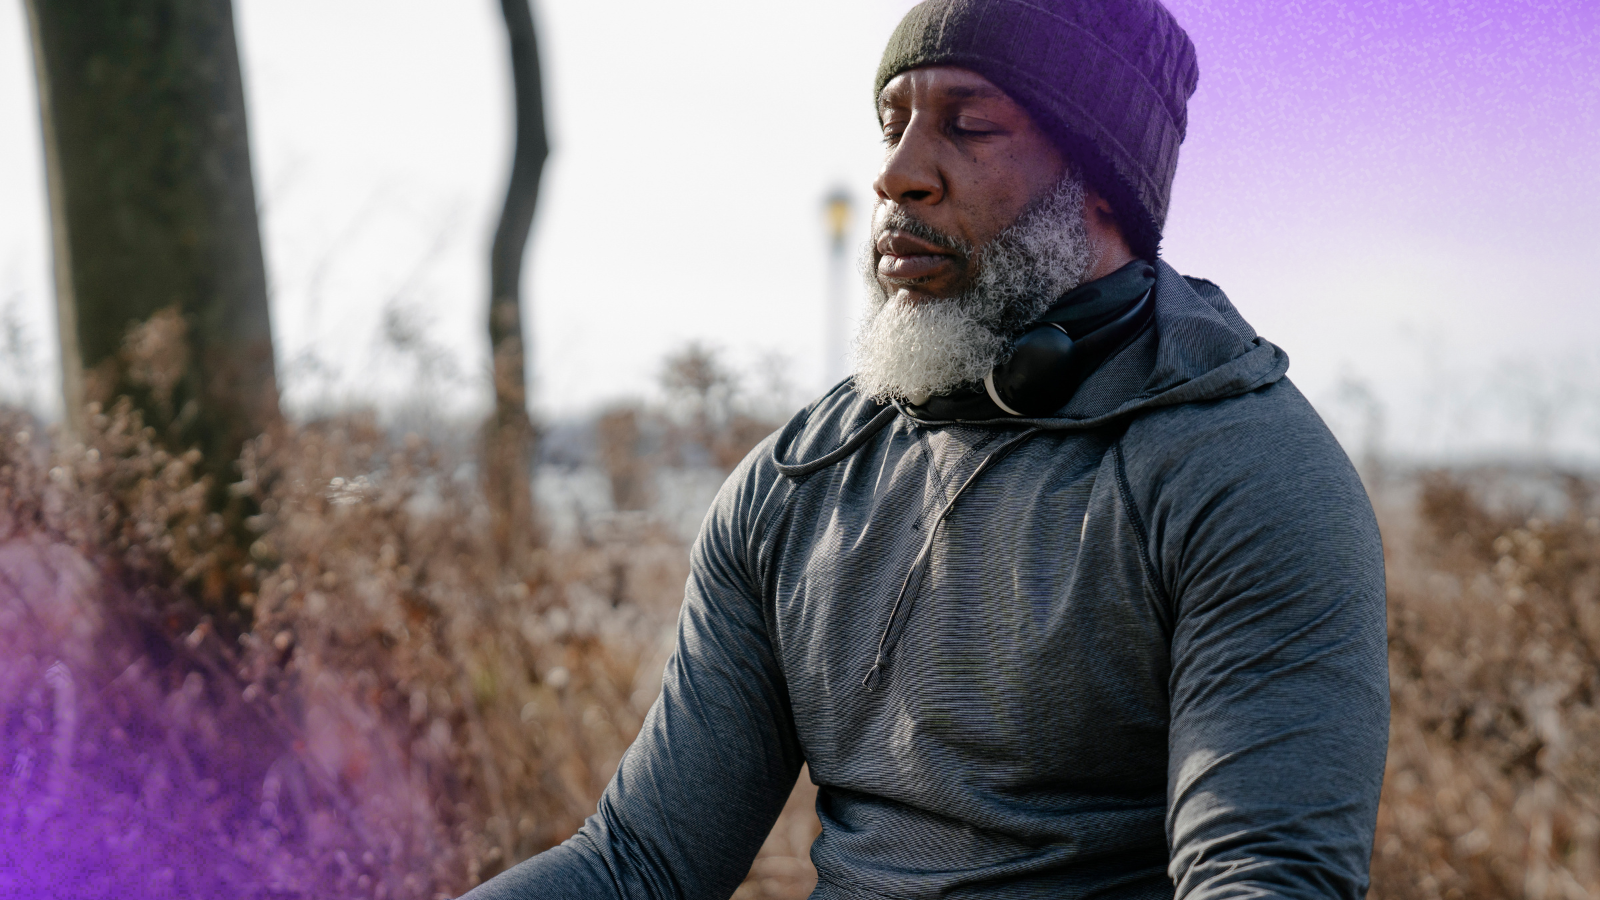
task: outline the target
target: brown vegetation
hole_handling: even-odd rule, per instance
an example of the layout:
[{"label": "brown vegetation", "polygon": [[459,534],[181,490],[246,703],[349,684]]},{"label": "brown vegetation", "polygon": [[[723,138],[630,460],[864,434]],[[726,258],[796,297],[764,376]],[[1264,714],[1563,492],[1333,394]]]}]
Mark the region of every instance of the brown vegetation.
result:
[{"label": "brown vegetation", "polygon": [[474,484],[416,437],[393,443],[370,420],[341,420],[284,432],[253,444],[231,491],[261,509],[248,523],[257,537],[240,553],[219,514],[207,512],[194,458],[169,456],[126,407],[93,417],[83,445],[50,445],[20,416],[0,422],[0,749],[6,754],[0,781],[0,893],[30,894],[29,886],[77,885],[74,896],[231,897],[428,897],[454,893],[571,834],[589,811],[656,693],[662,642],[687,566],[681,546],[647,526],[596,544],[533,555],[520,571],[503,567]]},{"label": "brown vegetation", "polygon": [[[393,437],[364,417],[331,420],[281,431],[250,446],[229,493],[253,511],[243,538],[209,507],[195,457],[165,453],[127,407],[93,414],[82,444],[46,439],[24,415],[0,419],[0,894],[30,894],[36,885],[82,897],[435,897],[454,894],[570,834],[588,813],[657,692],[686,569],[686,547],[645,515],[621,515],[572,542],[508,564],[500,554],[471,469],[416,436]],[[1600,684],[1600,528],[1590,482],[1570,478],[1558,509],[1538,517],[1493,481],[1428,476],[1415,497],[1382,504],[1390,568],[1393,737],[1374,865],[1375,898],[1573,898],[1600,895]],[[806,851],[816,832],[811,790],[798,791],[738,896],[798,899],[815,884]],[[638,446],[637,427],[618,438]]]},{"label": "brown vegetation", "polygon": [[1506,481],[1482,475],[1472,479],[1436,474],[1422,478],[1416,503],[1384,517],[1390,593],[1390,658],[1393,717],[1388,767],[1374,859],[1374,896],[1384,900],[1540,898],[1575,900],[1600,896],[1600,612],[1600,526],[1593,482],[1567,476],[1560,499],[1540,516],[1526,494],[1508,493]]}]

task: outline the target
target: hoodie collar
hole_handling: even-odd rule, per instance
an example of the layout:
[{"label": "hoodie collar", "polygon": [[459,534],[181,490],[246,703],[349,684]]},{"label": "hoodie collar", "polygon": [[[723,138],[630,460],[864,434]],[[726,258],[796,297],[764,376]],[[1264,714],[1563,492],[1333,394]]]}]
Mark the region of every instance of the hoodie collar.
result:
[{"label": "hoodie collar", "polygon": [[883,406],[857,394],[848,378],[785,426],[772,448],[773,461],[784,474],[807,473],[844,459],[897,417],[907,418],[915,427],[961,424],[1066,432],[1094,430],[1127,422],[1144,412],[1168,406],[1219,400],[1251,392],[1283,379],[1290,361],[1279,347],[1256,335],[1218,287],[1208,281],[1185,278],[1159,259],[1155,264],[1153,327],[1106,362],[1078,393],[1094,392],[1097,396],[1092,408],[1079,413],[1072,403],[1059,415],[1037,418],[957,416],[935,419],[918,416],[901,404]]},{"label": "hoodie collar", "polygon": [[[1136,259],[1112,273],[1079,286],[1065,294],[1027,328],[1031,329],[1046,324],[1059,325],[1075,342],[1124,315],[1149,293],[1156,280],[1156,269],[1147,261]],[[996,405],[981,385],[966,385],[918,404],[904,404],[907,415],[920,420],[986,420],[1012,418]]]},{"label": "hoodie collar", "polygon": [[1121,399],[1108,398],[1086,414],[1072,416],[1073,404],[1054,416],[1034,418],[999,417],[935,419],[921,416],[899,403],[901,413],[923,425],[966,424],[1036,426],[1049,430],[1086,430],[1100,427],[1149,409],[1184,403],[1216,400],[1247,393],[1282,379],[1290,362],[1282,349],[1258,336],[1216,285],[1202,279],[1187,279],[1162,260],[1155,262],[1153,348],[1146,346],[1147,338],[1137,340],[1112,357],[1084,385],[1079,394],[1100,388],[1100,383],[1126,362],[1128,354],[1149,353],[1148,375],[1138,387],[1125,381]]},{"label": "hoodie collar", "polygon": [[1076,340],[1114,320],[1145,295],[1156,282],[1156,269],[1145,260],[1135,260],[1112,273],[1079,286],[1066,294],[1046,311],[1034,324],[1054,323],[1063,326],[1071,337]]}]

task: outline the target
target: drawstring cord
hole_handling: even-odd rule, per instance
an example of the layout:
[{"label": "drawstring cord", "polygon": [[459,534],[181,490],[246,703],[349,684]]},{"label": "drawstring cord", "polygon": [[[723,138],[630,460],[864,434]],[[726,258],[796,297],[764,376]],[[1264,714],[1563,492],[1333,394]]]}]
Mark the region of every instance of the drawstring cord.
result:
[{"label": "drawstring cord", "polygon": [[930,526],[921,548],[905,578],[891,610],[889,620],[881,637],[875,659],[861,682],[868,691],[875,690],[882,678],[882,673],[888,656],[898,641],[926,572],[935,538],[939,528],[952,513],[957,502],[966,490],[983,474],[1006,457],[1026,440],[1044,429],[1033,427],[1007,440],[987,456],[964,481]]},{"label": "drawstring cord", "polygon": [[[1000,462],[1025,441],[1045,429],[1035,426],[1009,438],[986,457],[963,482],[933,521],[890,611],[889,620],[881,637],[875,659],[861,682],[868,691],[876,690],[889,655],[898,641],[926,572],[939,528],[952,513],[958,500],[981,476]],[[798,418],[779,437],[773,453],[773,462],[779,474],[792,479],[802,478],[838,462],[851,455],[892,421],[901,411],[896,403],[886,406],[839,447],[812,461],[795,465],[783,463],[777,460],[776,447],[786,445],[792,437],[788,432],[805,424]]]},{"label": "drawstring cord", "polygon": [[786,464],[777,459],[776,448],[787,444],[792,437],[788,432],[791,428],[797,431],[807,423],[803,418],[797,417],[779,438],[774,446],[773,463],[780,474],[791,479],[804,477],[838,462],[853,453],[880,431],[898,414],[898,407],[888,404],[865,425],[836,449],[815,460],[796,465]]}]

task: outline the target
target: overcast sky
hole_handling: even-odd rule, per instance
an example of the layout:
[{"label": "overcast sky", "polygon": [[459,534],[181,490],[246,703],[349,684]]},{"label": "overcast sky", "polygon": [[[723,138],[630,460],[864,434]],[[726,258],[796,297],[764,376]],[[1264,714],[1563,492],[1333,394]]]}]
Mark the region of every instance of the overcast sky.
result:
[{"label": "overcast sky", "polygon": [[[1590,275],[1600,255],[1600,20],[1594,4],[1562,2],[1262,3],[1174,0],[1169,4],[1198,47],[1201,75],[1177,178],[1164,255],[1181,271],[1215,279],[1258,330],[1290,352],[1291,375],[1353,448],[1365,443],[1370,410],[1381,410],[1384,446],[1423,455],[1543,450],[1600,459],[1600,288]],[[703,340],[746,369],[780,364],[802,399],[822,387],[827,265],[822,196],[839,184],[857,197],[856,240],[862,239],[879,146],[870,103],[871,73],[906,0],[808,0],[804,3],[543,0],[537,4],[553,144],[527,269],[538,410],[556,416],[651,392],[664,355],[689,340]],[[498,5],[492,0],[236,0],[280,367],[292,404],[357,400],[414,388],[413,363],[378,338],[389,309],[419,330],[441,358],[425,384],[445,404],[481,399],[486,255],[509,159],[508,67]],[[0,303],[34,340],[36,379],[0,367],[6,393],[50,400],[58,384],[36,105],[21,2],[0,3]]]}]

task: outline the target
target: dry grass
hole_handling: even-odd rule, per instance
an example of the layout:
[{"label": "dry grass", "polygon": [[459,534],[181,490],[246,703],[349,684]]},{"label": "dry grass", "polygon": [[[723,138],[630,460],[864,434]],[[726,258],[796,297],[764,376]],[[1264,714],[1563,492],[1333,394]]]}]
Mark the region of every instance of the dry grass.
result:
[{"label": "dry grass", "polygon": [[662,644],[687,569],[681,545],[647,524],[594,544],[535,554],[514,570],[500,565],[471,482],[419,439],[392,442],[369,421],[343,419],[264,438],[246,456],[233,495],[256,509],[247,546],[204,503],[208,485],[194,476],[195,459],[170,457],[125,409],[95,416],[83,445],[46,442],[19,416],[0,423],[0,602],[0,893],[44,896],[71,884],[73,896],[236,897],[430,897],[454,893],[571,834],[586,816],[658,689]]},{"label": "dry grass", "polygon": [[1374,863],[1374,896],[1388,900],[1600,897],[1600,654],[1600,527],[1593,483],[1574,477],[1565,479],[1565,500],[1558,515],[1535,516],[1527,501],[1489,502],[1503,485],[1488,477],[1470,480],[1436,474],[1423,477],[1417,502],[1384,517],[1390,592],[1390,655],[1393,727]]},{"label": "dry grass", "polygon": [[[11,896],[302,898],[451,896],[571,834],[588,813],[655,696],[686,571],[686,547],[644,515],[621,516],[581,541],[502,564],[471,470],[416,436],[396,439],[358,416],[272,434],[249,449],[232,492],[243,531],[208,509],[196,458],[167,455],[124,408],[95,416],[83,443],[48,438],[22,415],[0,414],[0,894]],[[1374,869],[1376,898],[1600,897],[1600,656],[1600,529],[1590,483],[1570,479],[1563,513],[1537,518],[1513,503],[1489,502],[1492,484],[1429,476],[1417,497],[1383,511],[1390,570],[1394,726]],[[817,826],[804,778],[738,897],[804,898],[816,881],[806,855]],[[719,460],[742,439],[701,437]],[[638,443],[638,427],[616,422],[617,441]]]}]

